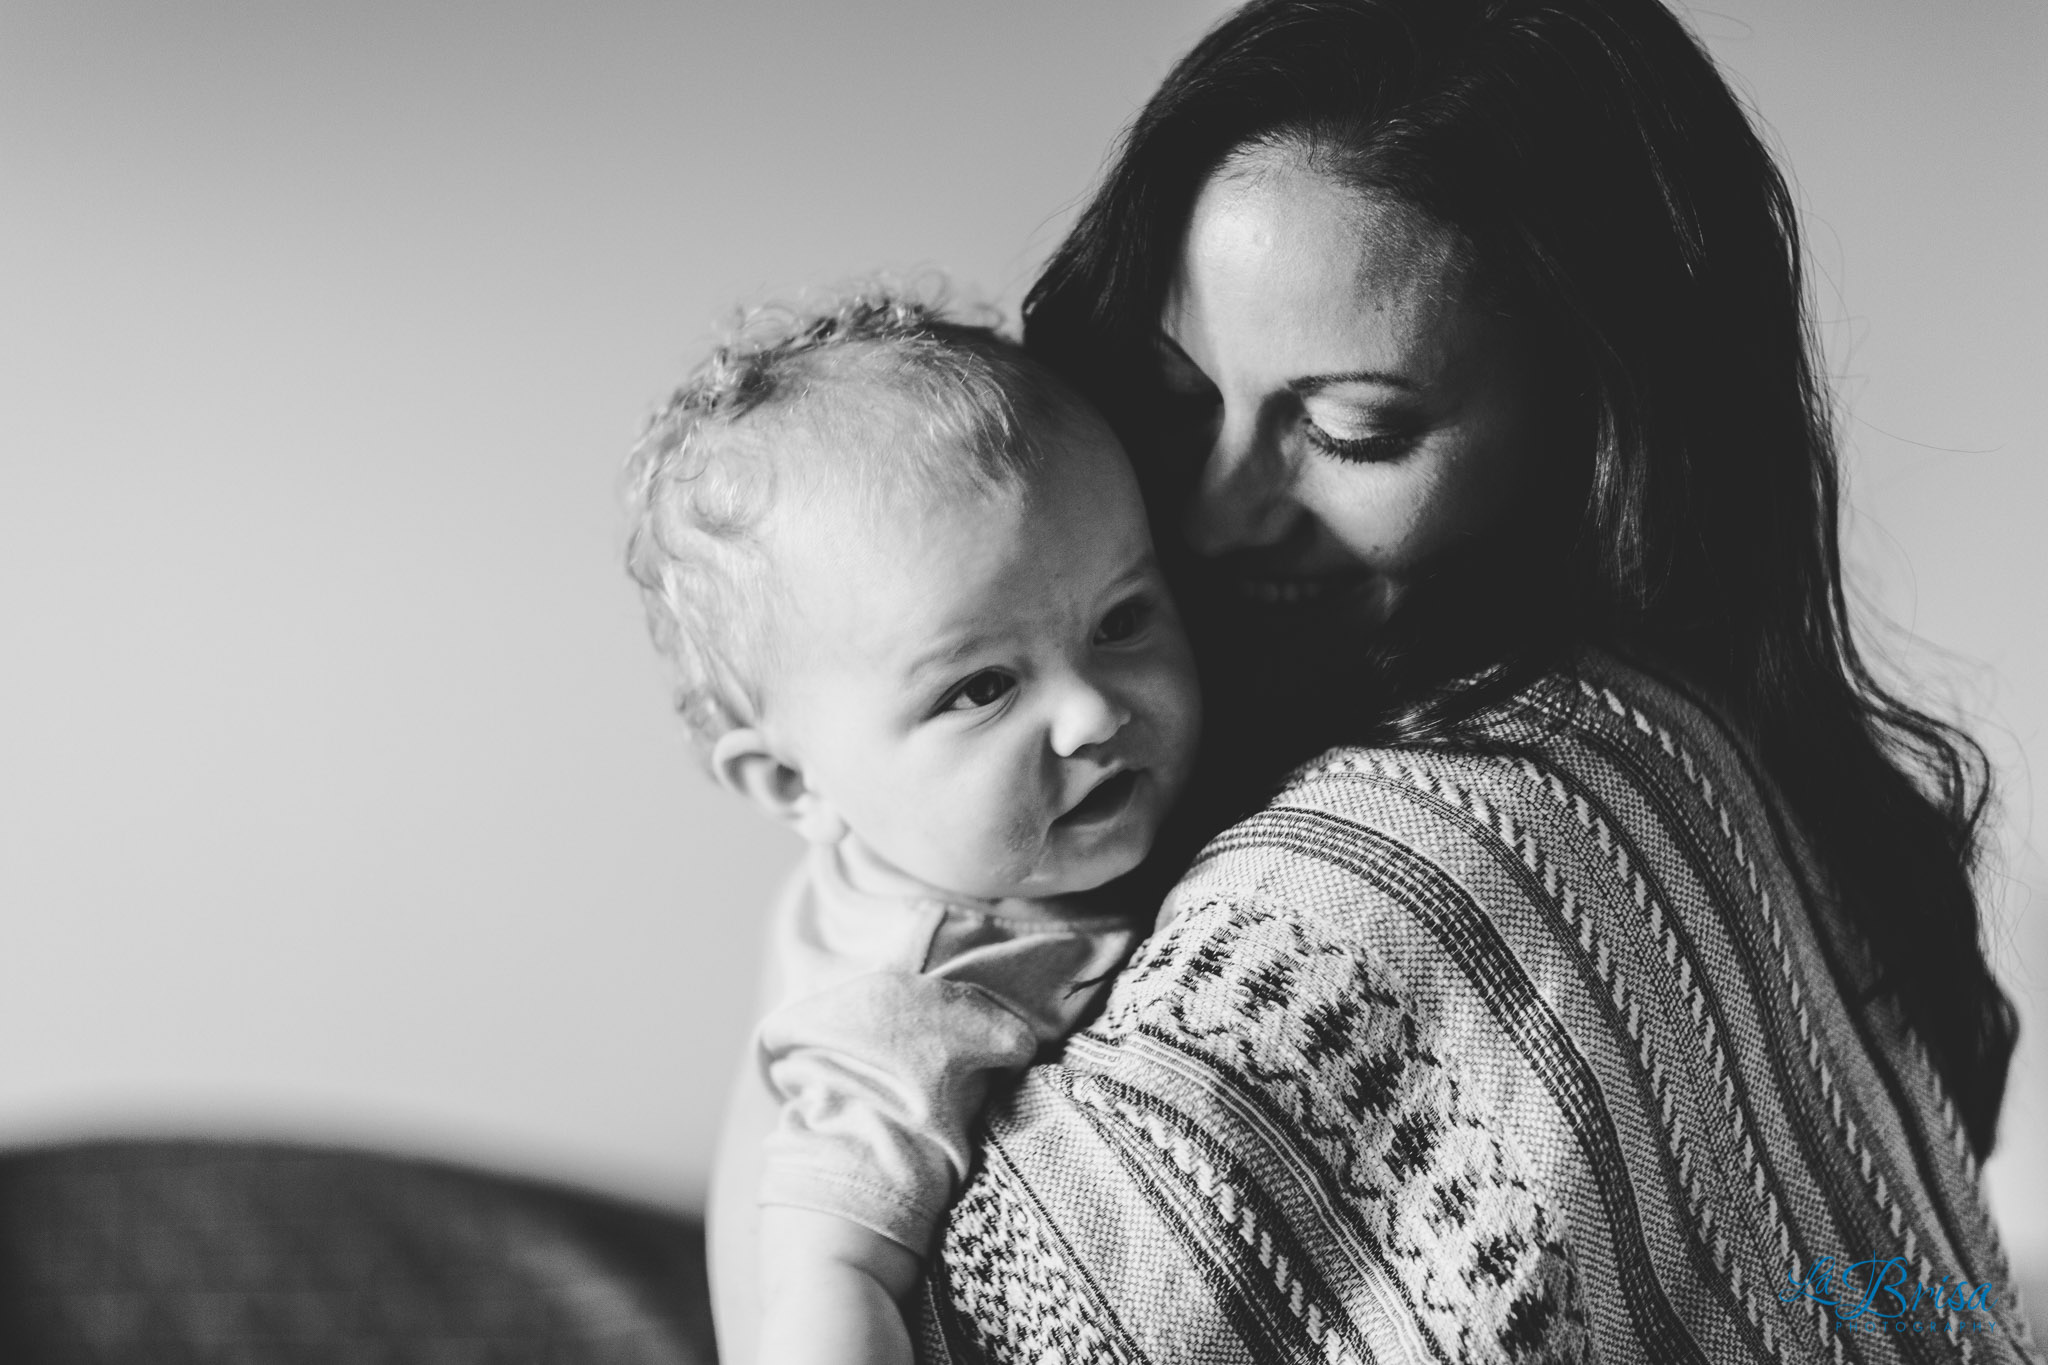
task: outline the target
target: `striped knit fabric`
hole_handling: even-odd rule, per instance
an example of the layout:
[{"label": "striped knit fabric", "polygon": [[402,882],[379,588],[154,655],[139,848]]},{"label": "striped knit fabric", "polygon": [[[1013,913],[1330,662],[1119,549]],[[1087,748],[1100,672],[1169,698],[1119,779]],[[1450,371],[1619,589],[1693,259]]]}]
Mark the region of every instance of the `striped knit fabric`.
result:
[{"label": "striped knit fabric", "polygon": [[2034,1361],[1964,1135],[1925,1054],[1891,1006],[1850,1007],[1873,967],[1740,749],[1711,717],[1679,693],[1600,655],[1537,685],[1467,750],[1337,750],[1300,774],[1267,809],[1213,842],[1173,895],[1177,916],[1133,959],[1099,1021],[991,1112],[979,1170],[955,1207],[923,1293],[919,1349],[929,1362]]}]

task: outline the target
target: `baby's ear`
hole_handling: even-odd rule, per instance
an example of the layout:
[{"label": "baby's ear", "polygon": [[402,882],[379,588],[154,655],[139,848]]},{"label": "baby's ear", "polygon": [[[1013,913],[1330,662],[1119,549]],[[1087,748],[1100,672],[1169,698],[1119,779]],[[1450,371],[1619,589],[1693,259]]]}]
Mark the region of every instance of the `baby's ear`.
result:
[{"label": "baby's ear", "polygon": [[800,836],[812,843],[837,844],[848,830],[832,803],[807,785],[802,771],[776,754],[761,731],[753,727],[740,727],[721,735],[713,746],[710,766],[721,785],[746,798],[772,816],[790,825]]}]

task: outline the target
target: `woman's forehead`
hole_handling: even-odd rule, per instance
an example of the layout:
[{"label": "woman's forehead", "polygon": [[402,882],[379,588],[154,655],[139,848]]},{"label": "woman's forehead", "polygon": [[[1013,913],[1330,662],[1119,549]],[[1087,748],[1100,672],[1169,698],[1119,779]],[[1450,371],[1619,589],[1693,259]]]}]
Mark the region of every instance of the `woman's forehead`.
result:
[{"label": "woman's forehead", "polygon": [[1326,349],[1347,349],[1376,339],[1382,348],[1403,349],[1453,321],[1468,290],[1467,252],[1460,234],[1389,193],[1361,190],[1311,166],[1304,156],[1280,151],[1230,161],[1206,183],[1194,206],[1165,299],[1161,325],[1167,335],[1189,352],[1227,349],[1253,339],[1276,365],[1298,350],[1306,364]]}]

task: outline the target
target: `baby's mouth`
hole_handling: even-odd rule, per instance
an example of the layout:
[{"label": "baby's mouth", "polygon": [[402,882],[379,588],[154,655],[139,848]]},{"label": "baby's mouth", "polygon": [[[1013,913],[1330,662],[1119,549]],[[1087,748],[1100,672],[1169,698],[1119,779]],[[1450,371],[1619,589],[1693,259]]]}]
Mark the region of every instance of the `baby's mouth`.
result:
[{"label": "baby's mouth", "polygon": [[1103,781],[1065,813],[1056,819],[1055,824],[1064,826],[1085,825],[1107,820],[1121,813],[1129,804],[1138,781],[1139,771],[1126,769],[1118,772]]}]

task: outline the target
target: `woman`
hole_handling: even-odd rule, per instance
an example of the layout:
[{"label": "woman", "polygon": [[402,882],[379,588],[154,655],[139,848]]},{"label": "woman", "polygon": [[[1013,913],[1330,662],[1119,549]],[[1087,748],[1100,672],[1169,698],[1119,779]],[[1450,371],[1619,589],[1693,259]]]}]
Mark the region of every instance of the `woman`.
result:
[{"label": "woman", "polygon": [[1120,980],[1105,1016],[992,1116],[981,1172],[957,1205],[924,1299],[924,1351],[935,1360],[2027,1359],[1995,1235],[1976,1195],[1976,1164],[1991,1148],[2016,1021],[1984,962],[1971,883],[1986,785],[1976,747],[1883,691],[1855,652],[1841,592],[1834,446],[1807,318],[1796,221],[1781,177],[1698,43],[1653,0],[1283,0],[1249,6],[1220,25],[1170,74],[1027,304],[1027,340],[1105,406],[1135,455],[1211,659],[1212,821],[1266,803],[1212,842],[1168,898],[1163,927]]}]

